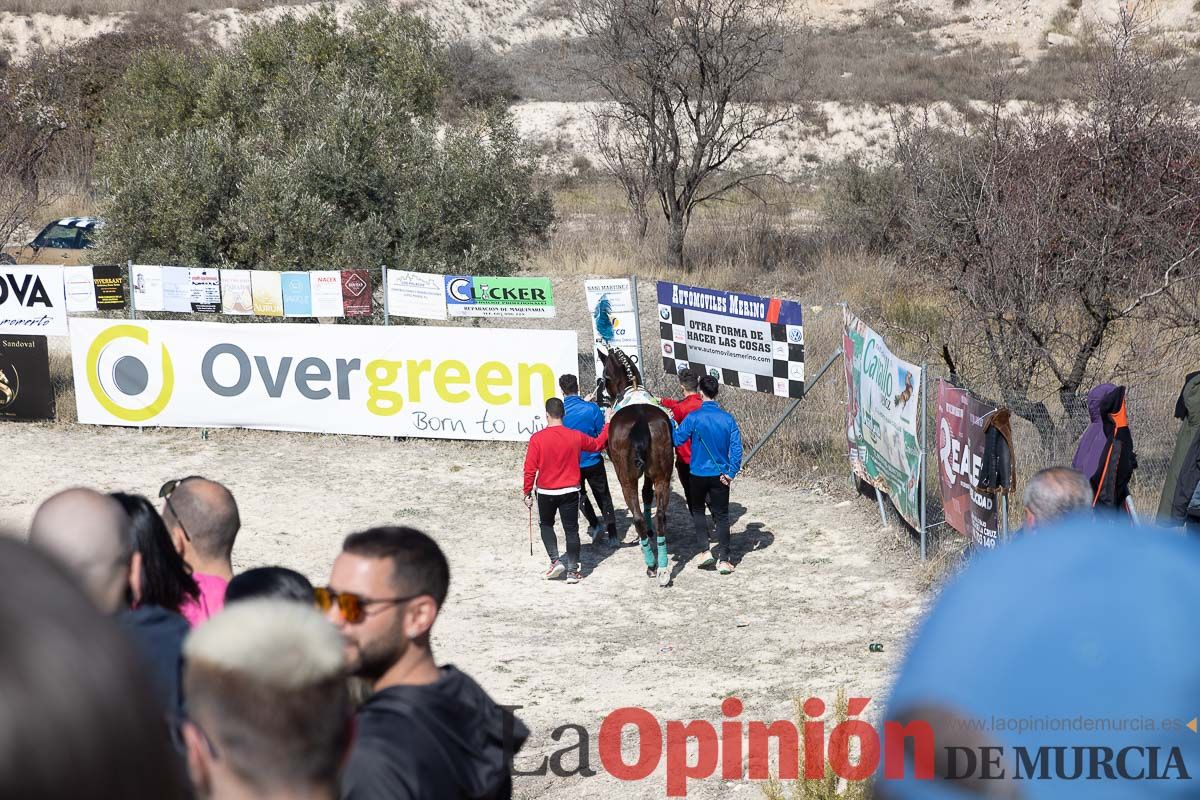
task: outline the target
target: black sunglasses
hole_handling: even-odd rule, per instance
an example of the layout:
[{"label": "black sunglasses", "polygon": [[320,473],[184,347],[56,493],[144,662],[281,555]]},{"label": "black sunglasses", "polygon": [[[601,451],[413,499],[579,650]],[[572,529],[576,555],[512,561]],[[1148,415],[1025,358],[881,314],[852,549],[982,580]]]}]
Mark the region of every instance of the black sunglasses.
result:
[{"label": "black sunglasses", "polygon": [[185,539],[190,542],[191,538],[187,531],[181,518],[177,511],[172,504],[170,498],[171,494],[185,481],[199,476],[188,476],[183,478],[169,480],[161,486],[158,494],[159,498],[163,499],[168,509],[176,520]]}]

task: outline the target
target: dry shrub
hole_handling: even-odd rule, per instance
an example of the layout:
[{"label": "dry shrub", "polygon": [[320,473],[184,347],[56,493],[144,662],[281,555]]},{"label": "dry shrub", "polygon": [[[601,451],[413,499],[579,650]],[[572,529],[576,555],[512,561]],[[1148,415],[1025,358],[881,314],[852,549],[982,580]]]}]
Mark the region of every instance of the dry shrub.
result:
[{"label": "dry shrub", "polygon": [[[871,780],[848,782],[838,777],[833,771],[827,758],[823,759],[826,772],[819,778],[811,779],[804,776],[804,737],[800,736],[798,755],[800,779],[785,784],[775,778],[762,785],[761,789],[766,800],[868,800],[871,796]],[[849,719],[847,697],[844,689],[839,689],[830,715],[824,724],[829,732]],[[799,731],[804,731],[804,724],[808,719],[802,708],[803,699],[796,698],[796,726]]]},{"label": "dry shrub", "polygon": [[52,347],[50,354],[50,368],[51,384],[54,395],[55,417],[58,423],[74,422],[77,418],[77,410],[70,349],[65,347],[57,348]]}]

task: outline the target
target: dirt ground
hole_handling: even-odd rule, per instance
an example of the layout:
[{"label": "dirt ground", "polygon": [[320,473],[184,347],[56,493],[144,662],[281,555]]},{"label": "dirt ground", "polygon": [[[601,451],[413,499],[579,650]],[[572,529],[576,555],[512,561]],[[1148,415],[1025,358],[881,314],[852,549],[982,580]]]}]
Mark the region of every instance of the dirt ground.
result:
[{"label": "dirt ground", "polygon": [[[239,502],[244,525],[233,555],[236,569],[283,563],[323,583],[345,533],[384,522],[416,525],[437,537],[453,568],[450,598],[435,630],[436,656],[471,673],[501,703],[524,706],[518,713],[533,732],[516,765],[526,772],[576,740],[574,733],[556,743],[550,733],[570,722],[587,728],[593,777],[519,776],[519,798],[664,797],[664,765],[641,783],[624,784],[601,771],[597,750],[599,726],[605,715],[622,706],[642,706],[662,720],[722,719],[719,701],[732,693],[745,701],[744,721],[794,719],[793,697],[817,695],[831,702],[838,689],[875,699],[866,716],[876,715],[907,635],[924,602],[911,555],[894,549],[892,533],[881,529],[872,504],[744,477],[734,484],[733,550],[740,567],[731,577],[697,569],[677,486],[669,524],[675,584],[664,591],[644,576],[638,547],[583,547],[585,580],[574,586],[539,579],[545,556],[537,539],[530,557],[528,516],[520,498],[521,446],[219,430],[203,440],[198,430],[114,429],[63,423],[52,425],[6,424],[0,432],[5,464],[0,487],[0,527],[25,531],[38,502],[54,491],[76,484],[155,495],[164,479],[197,473],[228,483]],[[690,784],[688,797],[759,797],[756,784],[726,784],[716,778]],[[883,653],[868,652],[872,641],[884,644]],[[621,530],[629,526],[618,501]]]}]

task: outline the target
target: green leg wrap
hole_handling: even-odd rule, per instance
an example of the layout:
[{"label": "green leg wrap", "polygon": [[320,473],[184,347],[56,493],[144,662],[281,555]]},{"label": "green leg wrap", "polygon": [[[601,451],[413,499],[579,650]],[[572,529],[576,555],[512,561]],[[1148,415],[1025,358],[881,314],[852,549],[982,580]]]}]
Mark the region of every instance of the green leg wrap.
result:
[{"label": "green leg wrap", "polygon": [[641,540],[641,546],[645,563],[647,567],[655,567],[655,558],[649,537],[647,537]]},{"label": "green leg wrap", "polygon": [[659,569],[665,569],[668,565],[668,560],[667,541],[665,536],[661,535],[656,537],[658,555],[657,556],[657,564]]}]

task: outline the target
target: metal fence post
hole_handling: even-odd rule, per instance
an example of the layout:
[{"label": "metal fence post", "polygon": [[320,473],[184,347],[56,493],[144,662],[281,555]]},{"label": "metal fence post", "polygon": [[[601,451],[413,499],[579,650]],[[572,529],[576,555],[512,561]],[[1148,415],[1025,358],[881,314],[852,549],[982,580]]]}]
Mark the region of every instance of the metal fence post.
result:
[{"label": "metal fence post", "polygon": [[874,487],[881,519],[881,524],[886,528],[890,527],[887,517],[883,497],[884,492],[877,487]]},{"label": "metal fence post", "polygon": [[1008,506],[1008,496],[1006,492],[1001,498],[1001,541],[1006,544],[1009,539]]},{"label": "metal fence post", "polygon": [[382,288],[384,312],[384,326],[390,325],[390,315],[388,285],[388,271],[386,265],[381,265]]},{"label": "metal fence post", "polygon": [[921,493],[920,508],[920,544],[921,560],[925,561],[927,557],[927,515],[928,475],[927,465],[928,443],[928,363],[922,363],[922,401],[921,406],[922,412],[922,432],[920,466]]},{"label": "metal fence post", "polygon": [[[644,379],[646,378],[648,369],[643,346],[642,345],[641,326],[640,307],[638,293],[637,275],[630,275],[630,289],[633,312],[635,335],[639,361],[638,366]],[[591,357],[595,360],[594,347],[592,347]]]},{"label": "metal fence post", "polygon": [[129,288],[129,318],[132,320],[136,319],[136,293],[134,289],[134,284],[132,274],[132,260],[127,260],[127,281]]}]

